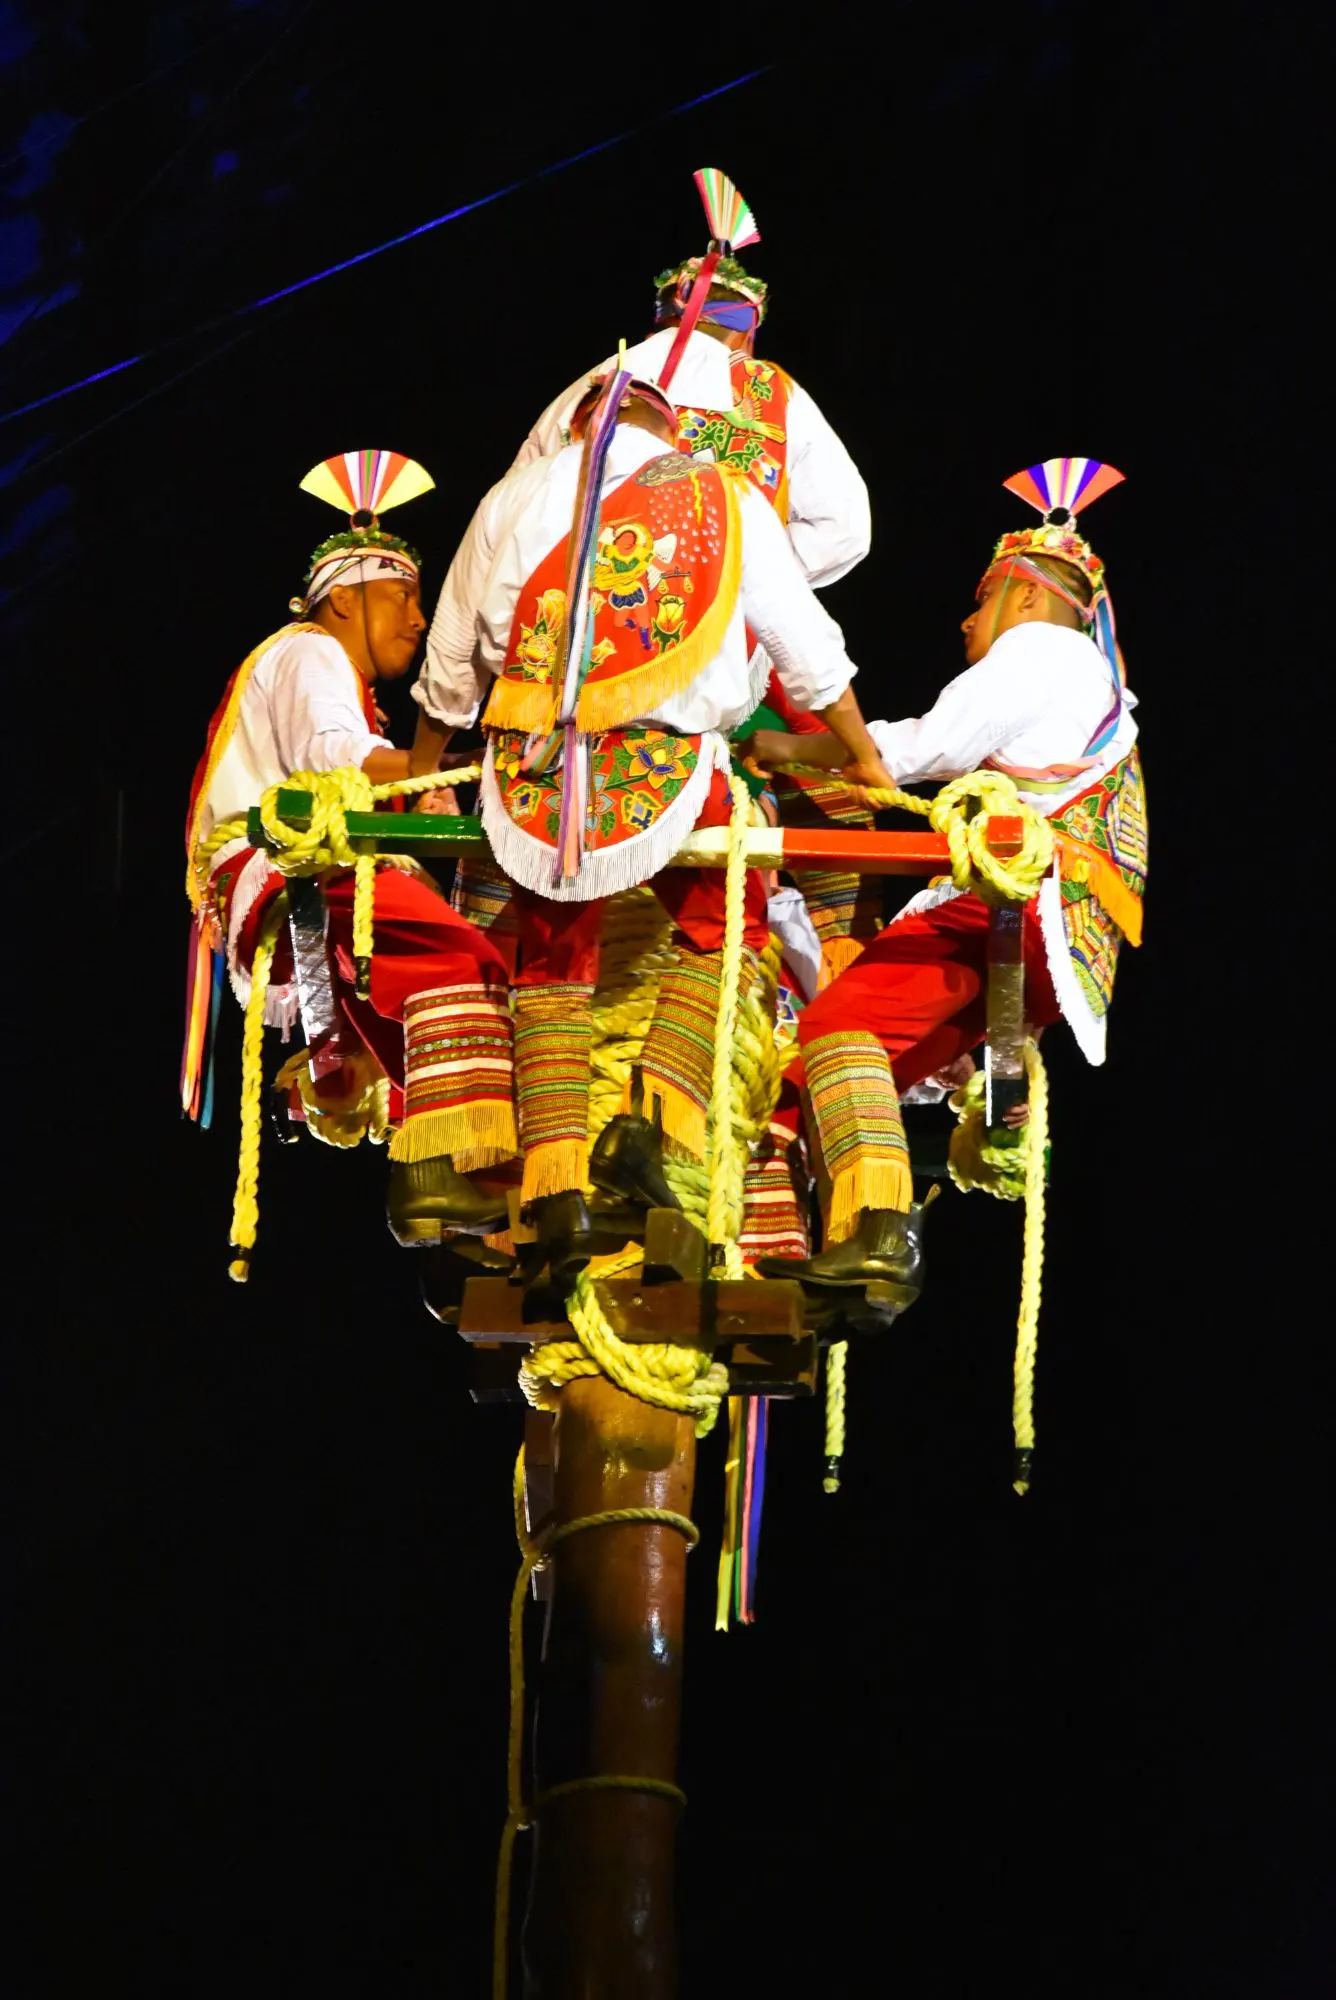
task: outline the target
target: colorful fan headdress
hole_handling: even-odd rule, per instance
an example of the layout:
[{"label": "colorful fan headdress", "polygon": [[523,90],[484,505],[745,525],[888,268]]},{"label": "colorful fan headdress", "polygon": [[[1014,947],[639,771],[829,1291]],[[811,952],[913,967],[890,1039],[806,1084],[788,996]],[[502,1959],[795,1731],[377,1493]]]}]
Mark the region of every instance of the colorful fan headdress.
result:
[{"label": "colorful fan headdress", "polygon": [[[737,324],[743,330],[753,330],[764,316],[766,288],[763,282],[750,277],[732,254],[761,238],[751,209],[733,183],[719,169],[701,169],[694,176],[711,231],[707,253],[661,273],[655,284],[660,297],[656,315],[661,321],[676,319],[680,313],[676,339],[660,377],[661,386],[668,389],[691,332],[702,317],[719,325]],[[709,301],[709,292],[714,285],[726,286],[744,301],[738,308],[725,301]]]},{"label": "colorful fan headdress", "polygon": [[[1090,458],[1053,458],[1022,470],[1003,482],[1005,488],[1033,506],[1043,517],[1038,526],[1004,534],[997,543],[986,575],[1018,577],[1037,584],[1075,609],[1109,665],[1116,691],[1115,703],[1083,754],[1093,758],[1113,738],[1121,712],[1125,673],[1102,561],[1077,529],[1077,512],[1123,481],[1124,475],[1108,464]],[[1092,588],[1091,603],[1085,604],[1034,560],[1035,556],[1070,565],[1084,575]]]},{"label": "colorful fan headdress", "polygon": [[398,452],[366,450],[335,455],[314,467],[301,482],[302,489],[348,515],[349,527],[322,542],[312,555],[301,595],[290,600],[290,610],[303,617],[338,583],[360,584],[399,574],[418,580],[421,558],[409,544],[379,528],[379,515],[432,489],[435,483],[420,465]]}]

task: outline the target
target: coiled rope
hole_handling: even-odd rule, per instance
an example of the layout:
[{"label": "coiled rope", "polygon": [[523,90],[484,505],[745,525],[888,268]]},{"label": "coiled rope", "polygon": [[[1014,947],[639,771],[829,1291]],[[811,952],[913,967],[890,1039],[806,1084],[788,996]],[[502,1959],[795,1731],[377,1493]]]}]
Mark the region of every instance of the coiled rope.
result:
[{"label": "coiled rope", "polygon": [[[928,819],[934,830],[946,836],[954,887],[990,903],[1031,901],[1054,864],[1055,836],[1050,821],[1021,798],[1014,781],[1001,772],[977,770],[945,784],[931,800],[922,800],[897,788],[853,787],[866,804],[877,809],[901,808]],[[1043,1256],[1045,1159],[1047,1150],[1047,1078],[1037,1047],[1030,1041],[1024,1050],[1031,1098],[1028,1140],[1022,1176],[1017,1149],[991,1148],[980,1128],[953,1136],[949,1170],[958,1187],[982,1186],[1005,1200],[1024,1196],[1026,1205],[1020,1306],[1014,1369],[1013,1416],[1015,1490],[1023,1495],[1029,1488],[1034,1448],[1033,1391]],[[848,1342],[836,1342],[828,1350],[826,1370],[825,1492],[837,1492],[846,1426]],[[988,822],[993,815],[1017,817],[1022,821],[1022,844],[1014,856],[995,856],[988,844]],[[982,1128],[981,1077],[966,1109],[980,1099],[977,1126]]]}]

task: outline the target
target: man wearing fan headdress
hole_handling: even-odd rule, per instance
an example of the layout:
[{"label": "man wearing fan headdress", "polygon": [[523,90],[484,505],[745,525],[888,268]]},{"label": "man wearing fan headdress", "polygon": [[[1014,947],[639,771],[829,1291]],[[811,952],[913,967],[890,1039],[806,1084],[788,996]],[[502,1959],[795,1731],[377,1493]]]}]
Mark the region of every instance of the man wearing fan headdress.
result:
[{"label": "man wearing fan headdress", "polygon": [[[291,932],[276,949],[267,1017],[286,1026],[300,1013],[309,1043],[309,1072],[301,1093],[316,1111],[337,1110],[363,1091],[370,1057],[391,1080],[394,1114],[388,1206],[391,1229],[405,1245],[434,1242],[448,1229],[482,1234],[505,1225],[506,1199],[486,1195],[465,1176],[516,1153],[507,979],[503,958],[478,929],[459,917],[425,875],[388,862],[375,875],[373,958],[360,992],[352,945],[353,873],[347,868],[326,871],[314,903],[293,885]],[[241,833],[199,864],[198,851],[216,827],[243,814],[280,781],[355,765],[377,784],[414,776],[413,754],[390,743],[374,696],[377,683],[404,677],[417,656],[426,621],[419,602],[420,558],[406,542],[380,528],[377,515],[432,487],[430,476],[399,453],[343,453],[313,469],[302,487],[349,514],[349,526],[316,548],[290,623],[259,645],[233,676],[210,726],[192,790],[187,823],[187,885],[196,911],[201,965],[212,946],[244,1004],[263,913],[288,882]],[[194,979],[182,1102],[193,1116],[200,1109],[201,1035],[196,1018],[210,993],[208,975]]]},{"label": "man wearing fan headdress", "polygon": [[[1103,563],[1076,528],[1076,513],[1123,479],[1113,467],[1081,458],[1050,460],[1005,482],[1043,515],[1039,526],[1003,535],[977,588],[975,607],[963,623],[966,666],[923,717],[867,725],[897,783],[945,781],[982,766],[1010,775],[1023,799],[1048,817],[1056,835],[1054,871],[1024,912],[1025,1013],[1033,1031],[1064,1017],[1091,1063],[1104,1060],[1106,1019],[1121,942],[1139,944],[1146,863],[1146,816],[1132,694],[1126,689]],[[826,1251],[805,1262],[761,1259],[761,1268],[839,1287],[889,1279],[914,1296],[921,1274],[921,1241],[897,1093],[964,1064],[984,1034],[989,908],[945,881],[916,895],[878,939],[802,1013],[797,1027],[806,1092],[830,1197]],[[844,754],[833,738],[762,733],[756,739],[757,756],[778,766],[790,757],[839,767]]]},{"label": "man wearing fan headdress", "polygon": [[[743,475],[691,460],[677,448],[676,411],[660,389],[620,368],[595,387],[573,418],[581,442],[516,469],[483,499],[446,579],[415,695],[423,709],[419,740],[435,748],[483,714],[489,741],[480,797],[492,852],[513,883],[521,930],[515,1017],[524,1201],[556,1267],[575,1268],[587,1254],[589,1223],[581,1192],[587,1181],[634,1198],[671,1206],[653,1126],[630,1111],[614,1119],[590,1154],[586,1138],[593,987],[597,979],[602,902],[620,890],[648,880],[676,919],[677,966],[663,979],[642,1070],[671,1146],[702,1159],[723,938],[723,880],[717,871],[668,871],[665,865],[692,828],[728,819],[728,733],[753,704],[747,630],[766,643],[796,707],[819,709],[854,761],[877,761],[849,687],[853,673],[839,632],[810,591],[774,513]],[[749,879],[746,946],[753,956],[767,941],[764,888]]]},{"label": "man wearing fan headdress", "polygon": [[[660,273],[656,281],[655,333],[627,351],[627,366],[667,390],[678,411],[679,443],[689,454],[737,465],[778,510],[808,582],[818,588],[836,581],[866,556],[872,536],[867,488],[849,453],[812,398],[783,368],[754,356],[756,334],[767,313],[768,285],[745,270],[733,252],[761,240],[751,211],[733,184],[715,169],[696,173],[712,236],[708,250]],[[557,452],[570,442],[572,414],[591,378],[586,373],[551,403],[534,425],[515,460],[516,465]],[[708,348],[721,343],[728,354],[732,396],[723,409],[697,394],[702,383],[714,380]],[[612,365],[609,356],[594,374]]]},{"label": "man wearing fan headdress", "polygon": [[[846,574],[868,553],[871,531],[868,491],[853,459],[808,392],[782,366],[754,356],[756,334],[768,311],[768,287],[737,260],[736,251],[760,240],[754,216],[738,190],[719,170],[705,169],[695,175],[712,236],[708,250],[660,273],[656,283],[656,333],[628,352],[628,366],[667,387],[678,409],[679,443],[688,453],[739,467],[778,512],[809,582],[820,589]],[[821,948],[823,984],[844,968],[882,926],[882,902],[878,884],[845,870],[805,870],[794,877]],[[773,789],[780,818],[786,826],[872,830],[874,818],[839,777],[784,770],[776,775]],[[798,732],[818,725],[792,708],[762,646],[751,653],[756,700],[737,732],[742,740],[765,723]],[[556,398],[531,431],[516,462],[562,448],[583,380]],[[714,407],[699,387],[719,343],[729,355],[730,391],[727,408]]]}]

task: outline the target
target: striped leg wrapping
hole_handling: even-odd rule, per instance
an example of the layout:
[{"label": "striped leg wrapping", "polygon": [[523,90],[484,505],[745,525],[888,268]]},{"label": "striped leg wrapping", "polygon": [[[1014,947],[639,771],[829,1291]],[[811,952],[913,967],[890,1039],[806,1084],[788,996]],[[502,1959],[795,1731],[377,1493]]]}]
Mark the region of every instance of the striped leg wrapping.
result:
[{"label": "striped leg wrapping", "polygon": [[[876,879],[836,870],[803,870],[793,877],[806,903],[823,952],[825,985],[858,958],[863,947],[884,928],[881,891]],[[874,815],[842,780],[783,772],[775,781],[783,824],[801,828],[842,827],[871,832],[875,828]]]},{"label": "striped leg wrapping", "polygon": [[830,1242],[840,1242],[853,1232],[860,1212],[869,1209],[908,1211],[912,1201],[912,1175],[902,1118],[888,1057],[876,1038],[864,1031],[818,1037],[802,1050],[812,1117],[831,1190],[827,1230]]},{"label": "striped leg wrapping", "polygon": [[772,1126],[747,1164],[744,1186],[744,1216],[738,1244],[744,1261],[753,1263],[762,1256],[805,1258],[810,1252],[804,1167],[801,1143],[785,1128]]},{"label": "striped leg wrapping", "polygon": [[[654,1096],[661,1100],[665,1140],[670,1149],[703,1162],[706,1156],[707,1111],[710,1097],[723,959],[723,952],[697,953],[678,947],[675,963],[664,973],[642,1055],[646,1115],[651,1115]],[[739,1002],[744,999],[757,969],[756,955],[744,950],[739,982]],[[621,1108],[629,1108],[629,1089]]]},{"label": "striped leg wrapping", "polygon": [[514,1112],[511,1025],[505,987],[475,983],[424,990],[405,1004],[405,1117],[391,1144],[391,1158],[414,1161],[447,1154],[462,1173],[493,1166],[513,1157],[518,1149]]},{"label": "striped leg wrapping", "polygon": [[589,1153],[587,1135],[592,1039],[591,985],[564,983],[518,987],[515,996],[515,1057],[521,1140],[524,1155],[523,1202],[588,1185]]},{"label": "striped leg wrapping", "polygon": [[451,906],[485,932],[495,929],[507,936],[518,931],[518,917],[514,906],[511,881],[495,862],[488,856],[468,855],[458,859],[451,895]]}]

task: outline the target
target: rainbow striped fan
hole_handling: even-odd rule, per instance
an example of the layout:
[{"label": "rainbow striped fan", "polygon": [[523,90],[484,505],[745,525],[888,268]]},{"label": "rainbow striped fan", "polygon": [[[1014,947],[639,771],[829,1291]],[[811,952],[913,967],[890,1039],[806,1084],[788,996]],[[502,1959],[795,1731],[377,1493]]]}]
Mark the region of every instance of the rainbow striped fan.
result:
[{"label": "rainbow striped fan", "polygon": [[749,205],[729,178],[719,169],[702,169],[695,173],[694,178],[704,206],[712,238],[722,245],[735,251],[760,240],[760,233]]},{"label": "rainbow striped fan", "polygon": [[1045,515],[1060,507],[1074,514],[1124,480],[1124,475],[1111,466],[1091,459],[1075,457],[1048,460],[1017,473],[1003,483],[1006,490],[1010,490]]},{"label": "rainbow striped fan", "polygon": [[400,453],[380,450],[365,450],[337,455],[316,465],[301,482],[301,489],[352,516],[364,511],[375,516],[433,489],[434,479],[418,464]]}]

